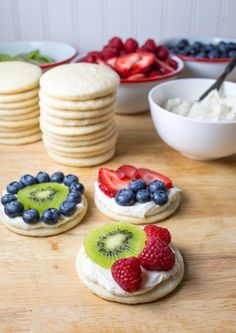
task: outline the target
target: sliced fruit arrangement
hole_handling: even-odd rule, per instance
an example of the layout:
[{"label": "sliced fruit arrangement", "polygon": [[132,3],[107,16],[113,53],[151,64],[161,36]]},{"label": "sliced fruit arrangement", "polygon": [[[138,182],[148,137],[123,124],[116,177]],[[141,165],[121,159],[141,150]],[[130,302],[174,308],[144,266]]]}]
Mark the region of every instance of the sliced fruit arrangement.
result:
[{"label": "sliced fruit arrangement", "polygon": [[154,225],[148,225],[143,229],[123,222],[119,222],[115,224],[105,224],[90,232],[84,240],[84,246],[87,256],[96,264],[107,269],[111,269],[112,277],[121,288],[128,292],[135,292],[142,288],[143,275],[145,270],[158,271],[168,271],[175,265],[175,255],[169,244],[171,240],[170,232],[165,228],[158,227]]},{"label": "sliced fruit arrangement", "polygon": [[66,217],[71,216],[75,213],[77,206],[82,200],[82,196],[84,192],[84,187],[76,175],[65,175],[61,172],[55,172],[50,176],[45,172],[41,171],[35,176],[28,174],[22,176],[19,181],[14,181],[7,185],[6,192],[1,198],[1,202],[4,207],[4,212],[9,218],[22,217],[23,221],[28,224],[35,224],[41,221],[42,222],[48,225],[53,225],[57,223],[63,215]]},{"label": "sliced fruit arrangement", "polygon": [[219,41],[219,42],[214,44],[212,43],[204,43],[200,41],[191,42],[187,39],[180,39],[178,42],[166,45],[170,52],[176,54],[180,56],[187,57],[203,58],[210,59],[231,58],[236,57],[236,43],[234,42]]},{"label": "sliced fruit arrangement", "polygon": [[98,174],[98,184],[101,191],[110,198],[114,198],[117,204],[123,206],[131,206],[137,202],[140,203],[145,203],[151,201],[160,206],[166,204],[168,200],[168,190],[173,186],[171,180],[167,177],[155,171],[144,168],[136,168],[130,165],[122,165],[117,170],[113,170],[105,168],[100,168]]},{"label": "sliced fruit arrangement", "polygon": [[171,57],[167,48],[162,45],[157,45],[153,39],[147,39],[143,45],[140,45],[134,38],[129,38],[124,42],[118,37],[112,37],[109,41],[107,45],[105,45],[101,51],[91,51],[79,62],[86,62],[107,65],[111,67],[120,75],[121,79],[130,81],[134,80],[138,80],[146,78],[152,78],[159,77],[174,72],[178,66],[177,62]]}]

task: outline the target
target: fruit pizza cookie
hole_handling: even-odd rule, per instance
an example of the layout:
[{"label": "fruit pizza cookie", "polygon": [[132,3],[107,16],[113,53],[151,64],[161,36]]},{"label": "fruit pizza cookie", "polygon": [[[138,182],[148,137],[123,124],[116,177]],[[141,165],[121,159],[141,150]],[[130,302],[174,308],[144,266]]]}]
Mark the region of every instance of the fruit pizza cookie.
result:
[{"label": "fruit pizza cookie", "polygon": [[31,236],[46,236],[59,234],[68,230],[80,223],[84,216],[87,210],[87,201],[84,194],[84,187],[76,175],[65,175],[61,172],[55,172],[50,176],[45,172],[40,171],[35,177],[28,174],[21,177],[19,181],[14,181],[9,184],[3,194],[0,206],[0,219],[5,226],[12,231],[19,234]]},{"label": "fruit pizza cookie", "polygon": [[116,220],[120,220],[136,224],[154,223],[163,220],[175,212],[179,205],[181,197],[179,188],[175,187],[169,178],[155,171],[143,168],[136,168],[133,166],[127,165],[123,165],[116,170],[112,170],[104,168],[100,168],[98,172],[98,179],[95,183],[95,202],[98,209],[105,215]]},{"label": "fruit pizza cookie", "polygon": [[90,232],[85,238],[82,246],[78,253],[76,260],[76,268],[78,276],[84,285],[93,293],[106,300],[130,304],[144,303],[154,301],[164,296],[173,291],[182,280],[184,273],[184,263],[180,252],[171,242],[171,235],[168,229],[159,227],[154,225],[148,225],[143,229],[137,226],[121,222],[105,224]]}]

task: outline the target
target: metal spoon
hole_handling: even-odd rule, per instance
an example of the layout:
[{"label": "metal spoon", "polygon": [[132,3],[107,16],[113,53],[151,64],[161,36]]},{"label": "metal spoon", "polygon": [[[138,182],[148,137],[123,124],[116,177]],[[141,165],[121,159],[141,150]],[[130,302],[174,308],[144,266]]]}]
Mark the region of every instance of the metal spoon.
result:
[{"label": "metal spoon", "polygon": [[219,89],[221,86],[227,75],[233,70],[236,65],[236,57],[234,57],[231,61],[226,67],[224,71],[218,78],[214,83],[213,85],[208,88],[208,90],[201,95],[198,101],[202,101],[211,91],[215,89],[219,90]]}]

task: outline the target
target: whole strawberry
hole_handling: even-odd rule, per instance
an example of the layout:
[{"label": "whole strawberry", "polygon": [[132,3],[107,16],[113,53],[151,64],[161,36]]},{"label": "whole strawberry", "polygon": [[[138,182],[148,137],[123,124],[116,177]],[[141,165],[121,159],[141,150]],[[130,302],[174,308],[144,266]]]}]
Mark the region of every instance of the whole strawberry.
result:
[{"label": "whole strawberry", "polygon": [[112,275],[114,279],[121,288],[128,292],[134,292],[140,289],[141,288],[142,280],[142,272],[138,258],[134,257],[131,257],[127,258],[123,258],[118,260],[112,265],[111,269]]},{"label": "whole strawberry", "polygon": [[142,266],[148,270],[159,271],[167,271],[171,269],[174,265],[175,261],[175,256],[171,249],[166,242],[157,237],[151,237],[146,241],[146,245],[143,250],[140,254],[139,257],[139,261]]},{"label": "whole strawberry", "polygon": [[168,244],[171,242],[171,235],[168,229],[154,225],[148,225],[144,227],[144,230],[147,235],[148,238],[153,237],[158,237],[164,241]]}]

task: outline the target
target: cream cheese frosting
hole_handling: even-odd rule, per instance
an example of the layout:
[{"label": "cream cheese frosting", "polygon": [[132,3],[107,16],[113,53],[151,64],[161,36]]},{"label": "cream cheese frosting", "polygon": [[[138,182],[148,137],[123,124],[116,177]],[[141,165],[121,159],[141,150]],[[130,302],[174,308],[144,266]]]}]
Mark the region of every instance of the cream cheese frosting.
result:
[{"label": "cream cheese frosting", "polygon": [[82,196],[82,200],[81,203],[77,204],[75,213],[71,216],[67,217],[62,215],[57,223],[53,225],[49,225],[44,223],[45,222],[40,221],[36,224],[31,225],[24,222],[23,218],[20,216],[13,218],[8,217],[5,213],[4,211],[4,207],[1,203],[0,206],[0,215],[4,217],[4,222],[7,223],[13,227],[28,230],[47,228],[49,228],[54,229],[60,226],[73,220],[79,216],[83,210],[82,208],[85,208],[85,203],[84,196]]},{"label": "cream cheese frosting", "polygon": [[219,94],[217,90],[213,90],[206,98],[199,102],[187,100],[183,100],[179,98],[168,99],[162,106],[169,111],[182,116],[194,119],[201,120],[208,120],[216,122],[225,121],[236,121],[236,97],[224,97]]},{"label": "cream cheese frosting", "polygon": [[102,287],[112,294],[114,295],[127,297],[135,295],[143,294],[154,288],[162,282],[167,280],[177,274],[180,268],[180,264],[176,256],[174,257],[176,258],[175,263],[171,270],[167,271],[151,271],[147,270],[142,267],[142,285],[141,289],[135,292],[127,292],[120,287],[116,282],[112,276],[111,269],[104,268],[93,262],[87,255],[84,246],[82,246],[77,256],[76,261],[76,267],[78,271],[80,270],[87,279],[96,284]]},{"label": "cream cheese frosting", "polygon": [[121,206],[117,204],[114,198],[111,198],[104,194],[100,189],[96,180],[95,185],[95,194],[96,200],[102,203],[103,207],[108,209],[108,210],[120,215],[133,217],[136,218],[143,218],[151,216],[156,215],[165,210],[170,206],[177,200],[180,191],[177,187],[173,187],[168,190],[168,201],[165,205],[161,206],[157,205],[152,201],[145,203],[139,203],[137,202],[131,206]]}]

